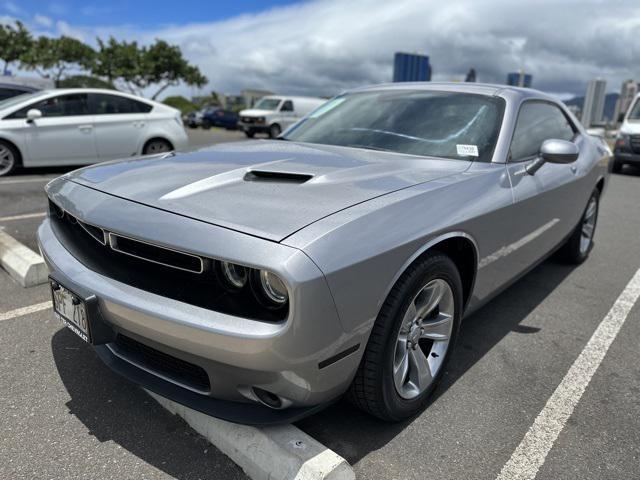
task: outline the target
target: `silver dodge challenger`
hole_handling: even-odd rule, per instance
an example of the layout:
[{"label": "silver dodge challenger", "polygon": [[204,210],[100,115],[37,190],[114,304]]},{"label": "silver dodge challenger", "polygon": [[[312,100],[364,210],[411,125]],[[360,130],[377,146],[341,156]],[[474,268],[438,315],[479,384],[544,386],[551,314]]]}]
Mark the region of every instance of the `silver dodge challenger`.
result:
[{"label": "silver dodge challenger", "polygon": [[346,394],[357,406],[384,420],[398,421],[423,409],[444,373],[463,319],[552,253],[578,265],[592,250],[600,198],[607,184],[611,152],[601,139],[590,136],[560,101],[535,90],[476,84],[406,83],[354,89],[329,101],[274,140],[230,143],[190,153],[129,159],[83,168],[48,183],[49,214],[38,230],[39,246],[49,268],[55,316],[92,347],[111,369],[152,391],[203,412],[233,422],[261,425],[295,421],[320,409]]}]

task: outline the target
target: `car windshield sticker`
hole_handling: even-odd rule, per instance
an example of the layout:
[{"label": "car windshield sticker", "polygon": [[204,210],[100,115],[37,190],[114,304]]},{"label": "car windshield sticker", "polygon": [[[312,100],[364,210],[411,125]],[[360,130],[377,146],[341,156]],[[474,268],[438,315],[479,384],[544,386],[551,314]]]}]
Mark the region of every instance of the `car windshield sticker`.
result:
[{"label": "car windshield sticker", "polygon": [[477,157],[479,156],[478,149],[476,145],[462,145],[458,144],[456,145],[457,153],[460,156],[472,156]]},{"label": "car windshield sticker", "polygon": [[318,108],[309,115],[309,118],[317,118],[333,109],[345,101],[344,97],[340,98],[336,98],[324,104]]}]

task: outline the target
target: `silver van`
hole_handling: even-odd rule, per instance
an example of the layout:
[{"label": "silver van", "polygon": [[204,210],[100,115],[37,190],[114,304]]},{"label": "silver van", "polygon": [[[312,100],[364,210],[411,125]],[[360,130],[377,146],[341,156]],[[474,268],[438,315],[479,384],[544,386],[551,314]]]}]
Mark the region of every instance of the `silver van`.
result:
[{"label": "silver van", "polygon": [[253,108],[240,111],[239,127],[243,129],[248,138],[252,138],[257,133],[267,133],[271,139],[278,137],[280,133],[318,107],[327,101],[325,99],[312,97],[272,96],[262,97]]}]

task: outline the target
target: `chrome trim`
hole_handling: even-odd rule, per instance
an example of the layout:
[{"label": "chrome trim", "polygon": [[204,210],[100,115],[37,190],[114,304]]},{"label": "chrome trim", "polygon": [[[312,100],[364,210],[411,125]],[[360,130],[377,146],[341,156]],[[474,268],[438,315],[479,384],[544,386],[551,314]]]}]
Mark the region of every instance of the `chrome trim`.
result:
[{"label": "chrome trim", "polygon": [[[100,227],[97,226],[87,222],[85,222],[76,218],[77,224],[81,227],[82,227],[84,231],[97,241],[106,247],[107,243],[107,236],[105,230]],[[93,234],[90,230],[85,227],[85,225],[87,225],[95,228],[100,230],[102,233],[103,237],[102,241],[100,240],[95,236]]]},{"label": "chrome trim", "polygon": [[[123,254],[149,262],[192,273],[202,274],[204,271],[204,263],[202,257],[181,251],[173,249],[160,245],[119,234],[111,232],[108,232],[108,242],[111,249],[119,253]],[[132,241],[137,242],[173,252],[195,258],[200,262],[200,270],[198,271],[184,268],[143,257],[121,250],[117,248],[117,237],[125,238]]]}]

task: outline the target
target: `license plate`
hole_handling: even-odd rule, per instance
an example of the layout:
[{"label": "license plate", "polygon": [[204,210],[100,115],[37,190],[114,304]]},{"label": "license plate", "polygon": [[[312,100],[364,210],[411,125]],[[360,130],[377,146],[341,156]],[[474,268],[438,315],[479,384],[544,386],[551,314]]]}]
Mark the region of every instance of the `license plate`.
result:
[{"label": "license plate", "polygon": [[82,339],[90,344],[91,341],[91,335],[86,306],[83,300],[77,295],[55,281],[50,281],[51,288],[54,314],[61,322]]}]

